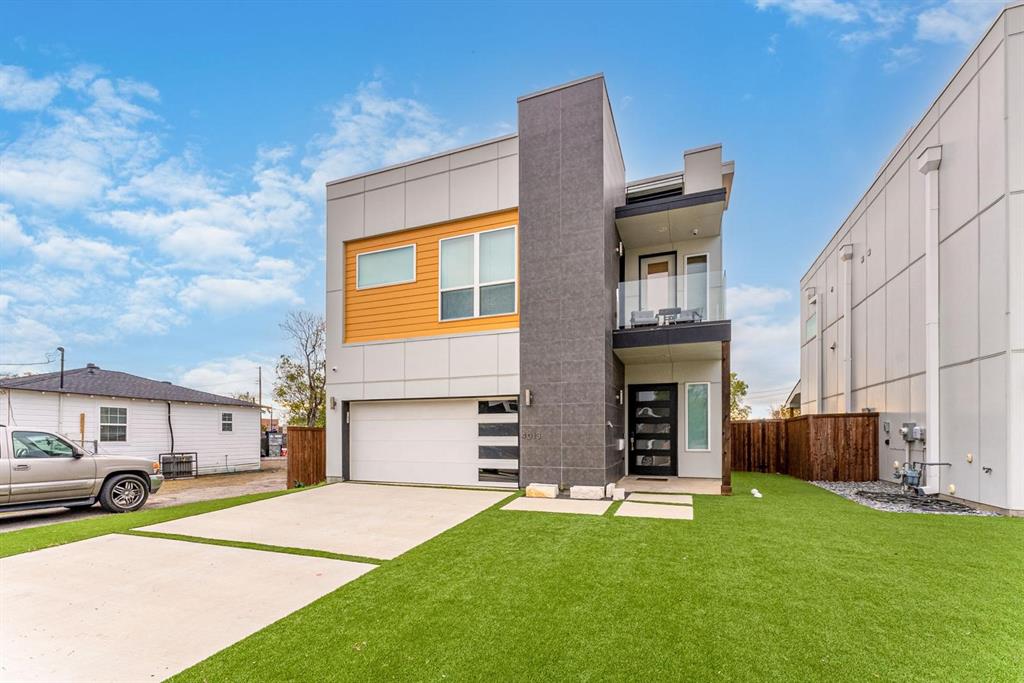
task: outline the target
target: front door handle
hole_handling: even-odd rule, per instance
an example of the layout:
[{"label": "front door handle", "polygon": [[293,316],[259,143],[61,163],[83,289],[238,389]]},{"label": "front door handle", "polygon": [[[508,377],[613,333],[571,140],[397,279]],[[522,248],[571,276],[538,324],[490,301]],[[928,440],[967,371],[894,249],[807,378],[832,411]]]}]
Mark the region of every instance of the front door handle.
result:
[{"label": "front door handle", "polygon": [[27,464],[20,464],[13,467],[15,468],[12,469],[19,471],[23,471],[31,469],[31,466]]}]

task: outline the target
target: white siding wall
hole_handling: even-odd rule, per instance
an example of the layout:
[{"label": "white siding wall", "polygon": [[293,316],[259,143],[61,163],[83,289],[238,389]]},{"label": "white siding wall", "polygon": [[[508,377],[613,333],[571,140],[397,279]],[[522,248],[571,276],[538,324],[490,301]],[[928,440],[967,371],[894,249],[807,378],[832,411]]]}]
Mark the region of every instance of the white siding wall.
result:
[{"label": "white siding wall", "polygon": [[[163,401],[99,398],[85,396],[13,390],[0,394],[0,423],[12,427],[35,428],[62,433],[78,442],[80,415],[85,413],[85,445],[91,449],[93,441],[98,441],[100,407],[125,407],[128,415],[127,442],[98,442],[99,454],[136,456],[155,460],[160,453],[168,452],[171,446],[167,420],[167,404]],[[197,452],[200,473],[208,473],[260,469],[260,433],[258,408],[189,404],[172,402],[171,408],[175,452]],[[224,411],[232,413],[234,426],[231,432],[221,432],[221,415]]]},{"label": "white siding wall", "polygon": [[[821,386],[821,411],[876,409],[891,426],[891,434],[880,433],[880,476],[887,479],[905,447],[896,430],[907,420],[939,430],[942,460],[954,465],[941,469],[940,491],[955,483],[957,497],[1005,508],[1024,510],[1024,220],[1024,5],[1005,11],[921,121],[898,146],[870,188],[801,281],[801,293],[814,286],[818,299],[819,335],[809,339],[802,333],[801,359],[802,411],[811,413],[819,411],[818,390]],[[917,157],[925,148],[937,145],[943,147],[939,178],[939,366],[940,419],[929,421],[925,411],[925,256],[924,175],[917,170]],[[844,406],[842,367],[844,282],[839,249],[852,244],[852,406]],[[808,316],[807,296],[801,295],[801,321]]]},{"label": "white siding wall", "polygon": [[[677,431],[678,477],[721,478],[722,450],[721,437],[722,409],[721,361],[713,360],[690,360],[671,363],[626,363],[625,368],[625,385],[656,383],[678,383],[678,427]],[[710,382],[710,410],[709,451],[691,451],[686,449],[686,390],[684,385],[688,382]],[[630,406],[626,405],[627,418]]]},{"label": "white siding wall", "polygon": [[519,393],[518,331],[344,345],[344,257],[346,241],[518,207],[518,137],[514,135],[327,185],[326,193],[326,252],[327,394],[339,407],[327,410],[327,475],[341,477],[341,401],[351,400],[489,396]]}]

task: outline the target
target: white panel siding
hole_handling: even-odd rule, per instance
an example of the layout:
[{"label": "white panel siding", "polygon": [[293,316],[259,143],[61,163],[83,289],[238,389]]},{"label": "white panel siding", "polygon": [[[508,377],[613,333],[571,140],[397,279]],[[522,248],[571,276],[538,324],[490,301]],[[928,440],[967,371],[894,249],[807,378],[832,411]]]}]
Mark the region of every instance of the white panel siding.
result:
[{"label": "white panel siding", "polygon": [[[80,429],[80,414],[85,416],[84,442],[90,451],[96,441],[99,454],[134,456],[156,460],[159,454],[171,451],[171,438],[167,420],[167,402],[141,399],[107,398],[37,392],[11,390],[0,394],[0,422],[14,428],[39,429],[58,432],[77,442],[82,440]],[[200,473],[208,473],[260,469],[260,425],[258,408],[191,404],[171,402],[171,412],[174,435],[174,450],[178,452],[197,452]],[[99,441],[100,407],[122,407],[127,409],[127,440],[123,442]],[[225,411],[233,414],[233,431],[221,432],[221,415]]]},{"label": "white panel siding", "polygon": [[[854,385],[853,410],[876,408],[892,428],[888,435],[880,431],[880,477],[890,478],[891,456],[903,446],[895,429],[905,420],[925,425],[933,441],[940,441],[940,459],[954,464],[941,469],[942,493],[954,482],[957,497],[1024,513],[1024,464],[1016,455],[1024,451],[1024,353],[1024,241],[1016,227],[1024,224],[1024,38],[1011,27],[1024,24],[1024,6],[1006,10],[917,124],[896,147],[872,183],[801,279],[801,289],[820,285],[822,271],[831,288],[830,268],[843,244],[853,244],[852,348]],[[939,373],[940,415],[926,414],[925,283],[925,175],[918,171],[918,157],[926,147],[942,145],[939,172]],[[802,409],[807,412],[819,410],[814,391],[823,372],[827,391],[819,405],[831,407],[842,388],[831,380],[831,366],[817,362],[814,344],[804,338],[801,350]],[[837,342],[837,356],[842,358],[842,298],[839,294],[835,334],[823,333],[826,343]],[[837,269],[835,284],[843,279]],[[824,318],[832,323],[832,310]]]}]

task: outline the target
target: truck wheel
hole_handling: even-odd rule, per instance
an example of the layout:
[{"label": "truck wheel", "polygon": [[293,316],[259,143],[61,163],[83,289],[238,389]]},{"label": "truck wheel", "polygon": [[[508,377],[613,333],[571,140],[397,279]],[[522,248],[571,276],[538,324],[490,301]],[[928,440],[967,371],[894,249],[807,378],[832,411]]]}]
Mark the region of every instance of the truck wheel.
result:
[{"label": "truck wheel", "polygon": [[146,484],[139,476],[130,474],[120,474],[112,477],[105,482],[100,492],[99,501],[102,508],[110,512],[120,513],[135,511],[142,507],[148,499],[149,492]]}]

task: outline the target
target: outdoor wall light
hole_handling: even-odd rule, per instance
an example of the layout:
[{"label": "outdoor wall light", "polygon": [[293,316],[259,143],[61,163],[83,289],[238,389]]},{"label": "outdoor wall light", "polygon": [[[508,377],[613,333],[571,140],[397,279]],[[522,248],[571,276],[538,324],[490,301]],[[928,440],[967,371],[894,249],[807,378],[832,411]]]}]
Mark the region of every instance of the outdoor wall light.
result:
[{"label": "outdoor wall light", "polygon": [[950,485],[949,483],[948,490],[950,495],[955,495],[956,491],[956,485],[951,483]]},{"label": "outdoor wall light", "polygon": [[330,408],[331,410],[335,410],[337,406],[337,402],[335,397],[331,396],[333,397],[330,397]]},{"label": "outdoor wall light", "polygon": [[524,403],[527,407],[532,405],[532,393],[530,389],[524,389]]},{"label": "outdoor wall light", "polygon": [[974,457],[972,452],[968,452],[966,458],[967,462],[969,463],[973,463],[973,461]]},{"label": "outdoor wall light", "polygon": [[624,390],[620,389],[617,394],[617,398],[619,406],[620,405],[624,405]]}]

